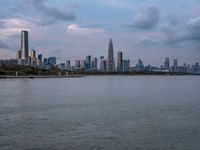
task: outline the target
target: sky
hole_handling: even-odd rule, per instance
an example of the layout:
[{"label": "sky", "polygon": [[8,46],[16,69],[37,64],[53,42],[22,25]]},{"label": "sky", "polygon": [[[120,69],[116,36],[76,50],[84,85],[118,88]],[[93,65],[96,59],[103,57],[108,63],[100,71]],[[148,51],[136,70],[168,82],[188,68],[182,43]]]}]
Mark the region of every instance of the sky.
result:
[{"label": "sky", "polygon": [[86,55],[90,55],[97,57],[103,56],[107,57],[109,39],[112,38],[114,47],[115,59],[118,51],[123,51],[124,59],[131,59],[131,65],[135,64],[140,57],[145,64],[159,65],[163,63],[166,56],[172,59],[178,59],[180,65],[187,63],[193,64],[200,61],[200,0],[112,0],[0,0],[0,59],[15,58],[16,49],[20,49],[20,42],[21,30],[29,30],[29,49],[35,49],[45,57],[56,56],[59,62],[64,62],[68,59],[72,61],[79,59],[84,59]]}]

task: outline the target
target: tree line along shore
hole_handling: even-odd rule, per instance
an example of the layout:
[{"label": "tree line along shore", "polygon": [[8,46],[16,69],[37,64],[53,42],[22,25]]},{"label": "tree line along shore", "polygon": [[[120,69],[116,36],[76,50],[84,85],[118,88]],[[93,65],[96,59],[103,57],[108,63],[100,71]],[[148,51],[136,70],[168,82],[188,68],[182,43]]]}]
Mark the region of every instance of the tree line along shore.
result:
[{"label": "tree line along shore", "polygon": [[86,71],[82,70],[72,71],[65,71],[60,69],[56,67],[50,68],[52,69],[47,69],[35,67],[18,65],[0,65],[0,76],[8,77],[9,76],[20,76],[24,77],[29,76],[39,76],[43,77],[54,76],[63,76],[88,75],[200,75],[200,74],[179,73],[167,72],[149,72],[145,71],[141,72],[142,71],[134,72],[110,72],[92,71]]}]

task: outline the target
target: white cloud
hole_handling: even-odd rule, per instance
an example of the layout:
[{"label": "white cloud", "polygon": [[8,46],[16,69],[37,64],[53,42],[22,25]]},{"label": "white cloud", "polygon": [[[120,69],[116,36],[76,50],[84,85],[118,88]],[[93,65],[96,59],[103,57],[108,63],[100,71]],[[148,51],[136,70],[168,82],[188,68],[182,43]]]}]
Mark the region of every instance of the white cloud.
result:
[{"label": "white cloud", "polygon": [[70,26],[69,24],[67,28],[69,32],[82,33],[90,33],[88,34],[93,33],[100,33],[104,32],[104,29],[100,28],[92,28],[80,27],[79,25],[75,24],[71,24]]},{"label": "white cloud", "polygon": [[22,30],[27,30],[31,28],[32,26],[33,25],[29,22],[25,20],[18,18],[12,18],[8,19],[0,19],[0,23],[1,23],[3,27],[1,28],[0,29],[0,38],[5,39],[6,39],[13,35],[18,34],[20,34],[18,33]]}]

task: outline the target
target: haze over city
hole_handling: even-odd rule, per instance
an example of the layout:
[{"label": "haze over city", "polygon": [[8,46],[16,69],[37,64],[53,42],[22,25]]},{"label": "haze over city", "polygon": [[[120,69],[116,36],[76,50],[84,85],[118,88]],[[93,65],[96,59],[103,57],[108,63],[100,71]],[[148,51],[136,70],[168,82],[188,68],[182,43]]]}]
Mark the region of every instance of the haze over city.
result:
[{"label": "haze over city", "polygon": [[172,0],[166,1],[162,0],[138,1],[126,0],[122,1],[118,0],[87,0],[83,1],[79,0],[69,1],[59,0],[55,1],[51,0],[1,0],[0,5],[5,7],[0,8],[0,59],[15,58],[15,53],[16,49],[20,49],[20,34],[21,30],[28,30],[30,34],[30,48],[34,48],[42,53],[47,57],[52,55],[57,57],[58,61],[62,62],[68,59],[74,60],[83,58],[87,55],[100,56],[107,56],[107,47],[109,38],[112,37],[114,43],[115,59],[118,51],[123,51],[124,57],[131,60],[132,64],[137,62],[138,58],[141,58],[145,64],[150,64],[157,65],[162,64],[165,57],[177,58],[181,64],[198,62],[200,58],[200,16],[199,12],[200,8],[200,0]]}]

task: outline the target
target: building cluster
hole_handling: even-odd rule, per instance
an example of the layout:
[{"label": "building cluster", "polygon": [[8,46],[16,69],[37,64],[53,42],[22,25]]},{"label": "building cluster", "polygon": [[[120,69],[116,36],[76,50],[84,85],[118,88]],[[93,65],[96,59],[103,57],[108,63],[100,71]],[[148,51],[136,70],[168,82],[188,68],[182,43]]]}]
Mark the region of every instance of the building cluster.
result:
[{"label": "building cluster", "polygon": [[37,67],[46,68],[53,68],[51,67],[56,66],[56,57],[43,58],[42,54],[37,54],[36,50],[33,49],[29,50],[29,38],[28,31],[23,31],[25,30],[21,31],[21,49],[16,51],[16,59],[4,60],[0,60],[0,64],[11,65],[25,65]]},{"label": "building cluster", "polygon": [[78,70],[93,71],[110,72],[129,72],[130,70],[130,60],[123,60],[123,54],[120,50],[120,52],[118,52],[117,65],[117,67],[115,67],[114,53],[113,46],[111,38],[109,43],[108,50],[108,57],[107,59],[103,56],[100,57],[99,66],[98,63],[98,59],[97,57],[93,57],[89,55],[84,59],[82,60],[75,60],[75,64],[76,65],[72,66],[70,60],[68,60],[67,59],[66,64],[62,63],[57,66],[61,69],[69,70],[73,70],[77,71]]},{"label": "building cluster", "polygon": [[53,67],[57,67],[63,70],[78,71],[82,70],[83,71],[91,71],[112,72],[130,72],[134,71],[147,72],[164,72],[185,73],[200,73],[200,66],[198,62],[197,63],[193,65],[189,65],[185,64],[181,66],[181,65],[178,64],[178,60],[174,58],[172,66],[170,63],[170,58],[165,58],[164,64],[159,67],[149,65],[145,66],[142,61],[143,60],[139,59],[137,64],[133,67],[130,66],[130,60],[124,60],[123,57],[123,52],[121,51],[120,50],[117,54],[117,60],[115,63],[114,54],[114,50],[113,46],[112,39],[110,39],[108,47],[108,55],[106,59],[104,56],[100,56],[99,61],[98,61],[97,57],[93,57],[89,55],[84,59],[80,60],[75,60],[75,61],[74,65],[72,65],[70,60],[68,60],[64,63],[57,64],[56,59],[56,57],[43,58],[42,54],[37,54],[36,50],[33,49],[29,50],[29,44],[28,31],[21,31],[21,49],[16,51],[16,59],[4,60],[0,60],[0,65],[4,64],[11,65],[25,65],[43,68],[47,69],[51,69]]},{"label": "building cluster", "polygon": [[139,58],[138,62],[135,67],[132,68],[132,70],[140,71],[145,72],[162,72],[179,73],[200,73],[200,66],[198,62],[197,62],[193,65],[188,64],[184,63],[183,65],[179,65],[178,63],[178,59],[174,59],[172,64],[171,66],[170,59],[171,58],[167,57],[164,62],[160,67],[148,65],[146,66],[144,65],[142,60],[140,59]]}]

